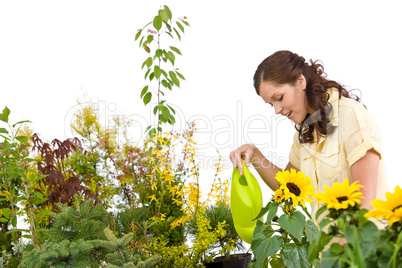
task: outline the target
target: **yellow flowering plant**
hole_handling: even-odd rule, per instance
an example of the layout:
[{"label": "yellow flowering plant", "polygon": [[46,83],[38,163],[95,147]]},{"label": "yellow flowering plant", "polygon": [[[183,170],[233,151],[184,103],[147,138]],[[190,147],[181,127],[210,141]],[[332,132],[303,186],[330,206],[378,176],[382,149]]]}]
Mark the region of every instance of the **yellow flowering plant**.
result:
[{"label": "yellow flowering plant", "polygon": [[312,181],[310,177],[306,177],[304,173],[291,169],[278,172],[275,178],[278,181],[279,187],[274,193],[272,198],[255,219],[259,219],[267,213],[266,222],[258,221],[252,237],[251,248],[254,254],[254,258],[248,267],[267,267],[268,263],[271,267],[312,267],[307,258],[309,245],[317,238],[318,230],[312,219],[306,207],[305,202],[311,203],[311,197],[315,188],[311,184]]},{"label": "yellow flowering plant", "polygon": [[[402,197],[402,191],[398,185],[395,189],[395,193],[386,193],[387,201],[377,200],[372,201],[373,210],[361,209],[360,200],[363,196],[359,189],[363,187],[356,181],[350,184],[347,178],[341,183],[334,183],[332,187],[324,186],[325,192],[320,192],[315,195],[316,200],[322,204],[321,208],[317,211],[316,216],[320,230],[317,237],[310,246],[308,252],[308,259],[311,264],[318,256],[321,252],[322,258],[320,262],[321,267],[401,267],[402,259],[402,219],[401,215]],[[373,218],[383,221],[374,222],[368,219]],[[384,221],[389,223],[383,229]]]}]

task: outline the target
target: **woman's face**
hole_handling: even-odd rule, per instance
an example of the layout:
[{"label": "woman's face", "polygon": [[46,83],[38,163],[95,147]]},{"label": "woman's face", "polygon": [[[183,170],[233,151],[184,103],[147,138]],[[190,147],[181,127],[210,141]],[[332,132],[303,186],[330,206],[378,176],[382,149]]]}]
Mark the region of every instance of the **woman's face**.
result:
[{"label": "woman's face", "polygon": [[306,86],[306,82],[305,78],[302,74],[294,85],[286,84],[280,85],[267,81],[261,82],[259,90],[260,95],[266,103],[272,104],[270,105],[274,107],[276,114],[281,114],[287,117],[295,123],[300,125],[305,118],[308,112],[313,112],[308,108],[307,101],[305,91]]}]

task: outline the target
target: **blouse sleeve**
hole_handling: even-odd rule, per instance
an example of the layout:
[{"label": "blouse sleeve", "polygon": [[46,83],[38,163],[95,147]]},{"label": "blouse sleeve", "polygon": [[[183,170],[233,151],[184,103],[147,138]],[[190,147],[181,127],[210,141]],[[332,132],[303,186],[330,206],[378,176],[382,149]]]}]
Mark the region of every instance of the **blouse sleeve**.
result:
[{"label": "blouse sleeve", "polygon": [[357,161],[363,157],[369,150],[374,149],[379,155],[381,160],[381,152],[380,135],[379,130],[374,120],[367,110],[362,106],[358,106],[356,107],[349,107],[345,109],[343,115],[340,114],[340,122],[344,122],[342,131],[343,135],[344,146],[346,153],[348,162],[350,167]]},{"label": "blouse sleeve", "polygon": [[296,132],[293,138],[293,143],[289,156],[289,162],[295,167],[299,170],[300,170],[300,143],[298,139],[298,132]]}]

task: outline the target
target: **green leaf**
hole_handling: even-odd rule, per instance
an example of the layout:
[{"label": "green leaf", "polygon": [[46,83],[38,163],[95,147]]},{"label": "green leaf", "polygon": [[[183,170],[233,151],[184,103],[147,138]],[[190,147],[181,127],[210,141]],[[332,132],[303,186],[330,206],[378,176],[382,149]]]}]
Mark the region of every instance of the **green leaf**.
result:
[{"label": "green leaf", "polygon": [[151,34],[147,36],[147,43],[149,44],[154,40],[154,36]]},{"label": "green leaf", "polygon": [[150,67],[145,74],[144,78],[145,80],[148,76],[151,70]]},{"label": "green leaf", "polygon": [[262,233],[262,231],[263,223],[259,220],[257,220],[256,227],[254,229],[253,233],[253,237],[255,237],[257,233]]},{"label": "green leaf", "polygon": [[156,79],[159,79],[161,75],[161,70],[159,66],[157,65],[155,65],[154,68],[154,74]]},{"label": "green leaf", "polygon": [[22,120],[24,121],[20,121],[12,125],[13,129],[16,125],[27,123],[33,123],[31,121],[27,120]]},{"label": "green leaf", "polygon": [[150,92],[149,92],[144,96],[143,101],[146,106],[151,100],[152,98],[152,93]]},{"label": "green leaf", "polygon": [[173,28],[173,29],[178,37],[181,42],[181,37],[179,33],[176,29],[177,28]]},{"label": "green leaf", "polygon": [[170,70],[169,75],[173,82],[176,86],[180,87],[180,82],[177,77],[175,72],[171,71]]},{"label": "green leaf", "polygon": [[283,262],[283,259],[274,257],[274,259],[273,257],[269,263],[270,267],[275,268],[286,268]]},{"label": "green leaf", "polygon": [[183,33],[184,33],[184,29],[183,25],[179,22],[177,21],[176,23],[179,28],[180,28]]},{"label": "green leaf", "polygon": [[143,47],[146,52],[149,53],[150,53],[150,48],[148,46],[144,45],[144,47]]},{"label": "green leaf", "polygon": [[162,21],[167,23],[169,19],[169,17],[168,13],[165,9],[161,9],[160,11],[159,9],[159,15],[162,19]]},{"label": "green leaf", "polygon": [[323,251],[324,247],[331,241],[332,237],[332,236],[329,235],[321,231],[320,231],[317,236],[316,240],[312,241],[308,249],[308,261],[311,263],[318,257],[319,253]]},{"label": "green leaf", "polygon": [[177,48],[172,46],[170,46],[170,49],[176,53],[180,55],[182,55],[181,51]]},{"label": "green leaf", "polygon": [[301,246],[296,246],[295,244],[291,243],[286,243],[283,247],[283,260],[285,267],[290,268],[310,268],[311,266],[309,262],[307,260],[307,247],[308,247],[305,243]]},{"label": "green leaf", "polygon": [[172,88],[170,84],[169,84],[167,80],[163,79],[162,81],[162,85],[166,88],[170,89],[171,91]]},{"label": "green leaf", "polygon": [[323,252],[321,262],[321,267],[345,267],[342,258],[344,253],[343,252],[343,247],[337,243],[335,243],[331,245],[330,249]]},{"label": "green leaf", "polygon": [[317,226],[310,220],[309,219],[306,223],[305,227],[305,231],[304,229],[307,239],[307,241],[311,243],[315,240],[317,239],[319,231],[318,230]]},{"label": "green leaf", "polygon": [[186,17],[183,17],[185,18],[180,20],[187,26],[190,26],[188,22],[183,19],[186,19]]},{"label": "green leaf", "polygon": [[156,115],[159,109],[159,105],[158,105],[156,106],[155,106],[153,110],[153,114]]},{"label": "green leaf", "polygon": [[325,211],[327,210],[326,206],[321,206],[323,207],[320,207],[317,211],[315,215],[316,220],[318,220],[319,216]]},{"label": "green leaf", "polygon": [[3,216],[8,219],[10,219],[11,213],[11,209],[9,208],[4,208],[3,211]]},{"label": "green leaf", "polygon": [[171,124],[172,125],[176,123],[175,117],[171,114],[170,113],[168,120],[169,124]]},{"label": "green leaf", "polygon": [[149,135],[152,139],[154,137],[156,133],[156,129],[155,128],[151,128],[149,131]]},{"label": "green leaf", "polygon": [[28,229],[13,229],[11,230],[6,232],[6,234],[8,234],[18,232],[30,232],[30,230]]},{"label": "green leaf", "polygon": [[155,52],[155,57],[160,58],[163,54],[163,50],[161,49],[157,49]]},{"label": "green leaf", "polygon": [[39,215],[49,215],[53,212],[49,210],[48,210],[44,210],[40,212]]},{"label": "green leaf", "polygon": [[14,138],[20,142],[20,143],[25,144],[28,142],[28,137],[24,136],[18,136]]},{"label": "green leaf", "polygon": [[148,91],[148,86],[144,86],[144,87],[141,92],[141,98],[143,98],[143,97]]},{"label": "green leaf", "polygon": [[169,105],[166,106],[172,111],[173,115],[174,114],[176,113],[174,109]]},{"label": "green leaf", "polygon": [[272,202],[267,216],[266,222],[271,222],[275,216],[276,216],[279,204],[275,202]]},{"label": "green leaf", "polygon": [[1,150],[1,152],[6,152],[15,146],[15,145],[16,144],[13,143],[9,144],[5,147],[4,146]]},{"label": "green leaf", "polygon": [[293,236],[300,242],[302,241],[302,237],[305,224],[305,217],[300,211],[296,211],[293,215],[289,216],[285,214],[280,217],[278,222],[283,229]]},{"label": "green leaf", "polygon": [[167,58],[171,61],[172,65],[174,65],[175,57],[175,55],[170,51],[168,51],[167,54]]},{"label": "green leaf", "polygon": [[8,131],[4,128],[0,128],[0,133],[3,133],[8,134]]},{"label": "green leaf", "polygon": [[149,57],[143,62],[141,70],[142,69],[144,69],[142,68],[146,65],[149,69],[150,68],[153,62],[152,57]]},{"label": "green leaf", "polygon": [[165,78],[169,78],[167,72],[166,74],[166,70],[165,72],[162,68],[161,71]]},{"label": "green leaf", "polygon": [[322,219],[319,223],[319,229],[321,229],[321,230],[327,225],[331,222],[328,218],[326,218]]},{"label": "green leaf", "polygon": [[178,75],[180,79],[181,78],[183,80],[185,80],[185,78],[182,74],[177,71],[176,70],[177,77]]},{"label": "green leaf", "polygon": [[154,28],[159,32],[159,31],[161,28],[162,27],[162,23],[163,21],[161,16],[158,15],[154,17],[153,24]]},{"label": "green leaf", "polygon": [[142,47],[143,41],[145,37],[146,36],[143,36],[140,41],[139,43],[139,47]]},{"label": "green leaf", "polygon": [[166,5],[164,5],[164,8],[167,14],[169,19],[172,19],[172,13],[168,6]]},{"label": "green leaf", "polygon": [[283,238],[280,236],[273,236],[272,238],[268,239],[261,233],[257,233],[253,238],[251,244],[251,248],[255,256],[256,261],[257,259],[256,267],[263,267],[263,262],[264,264],[265,259],[276,254],[281,248],[283,243]]},{"label": "green leaf", "polygon": [[167,119],[170,117],[170,112],[168,108],[164,106],[162,108],[162,116]]},{"label": "green leaf", "polygon": [[0,120],[4,122],[8,123],[8,116],[3,115],[5,114],[0,114]]},{"label": "green leaf", "polygon": [[15,227],[17,226],[17,218],[18,217],[14,216],[13,215],[12,219],[11,223],[12,221],[12,226]]},{"label": "green leaf", "polygon": [[268,204],[264,207],[263,207],[259,213],[253,220],[253,221],[259,219],[266,214],[269,210],[271,203],[272,202],[268,202]]},{"label": "green leaf", "polygon": [[3,115],[7,117],[8,119],[10,112],[10,111],[8,107],[6,106],[3,110]]},{"label": "green leaf", "polygon": [[142,29],[139,29],[136,34],[135,37],[135,41],[139,38],[142,32]]},{"label": "green leaf", "polygon": [[0,222],[4,222],[5,223],[9,222],[9,220],[3,217],[1,219],[0,217]]}]

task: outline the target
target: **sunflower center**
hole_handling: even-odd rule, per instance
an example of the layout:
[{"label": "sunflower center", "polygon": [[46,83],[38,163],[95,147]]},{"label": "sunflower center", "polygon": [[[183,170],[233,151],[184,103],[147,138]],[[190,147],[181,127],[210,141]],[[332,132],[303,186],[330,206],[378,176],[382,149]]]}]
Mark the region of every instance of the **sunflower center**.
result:
[{"label": "sunflower center", "polygon": [[335,198],[337,199],[339,203],[343,203],[341,202],[346,201],[348,200],[348,197],[346,196],[343,196]]},{"label": "sunflower center", "polygon": [[295,184],[293,183],[287,183],[286,185],[290,192],[296,195],[297,196],[299,196],[301,192],[300,188]]},{"label": "sunflower center", "polygon": [[400,205],[396,207],[391,211],[393,212],[398,209],[402,207],[402,205]]}]

